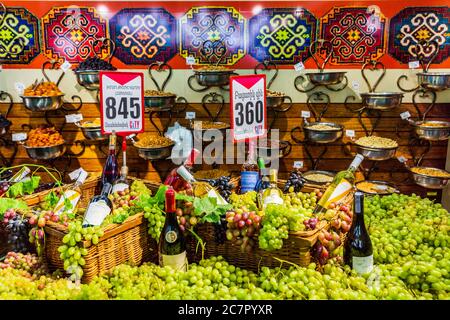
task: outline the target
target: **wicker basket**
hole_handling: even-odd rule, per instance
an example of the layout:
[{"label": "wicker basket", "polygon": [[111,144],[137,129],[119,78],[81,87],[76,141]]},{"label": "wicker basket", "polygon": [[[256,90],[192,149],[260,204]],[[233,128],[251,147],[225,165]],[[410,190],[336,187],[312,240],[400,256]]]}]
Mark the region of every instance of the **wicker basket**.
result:
[{"label": "wicker basket", "polygon": [[[88,283],[96,276],[109,271],[118,265],[128,262],[138,265],[147,261],[157,262],[157,248],[156,241],[148,235],[147,221],[144,217],[143,213],[139,213],[130,217],[123,224],[112,224],[107,226],[104,230],[104,234],[99,240],[98,245],[92,245],[90,241],[83,242],[83,247],[88,248],[88,254],[84,256],[86,263],[83,267],[83,276],[81,280],[84,283]],[[63,269],[63,262],[58,251],[58,247],[62,245],[62,239],[68,231],[63,225],[55,223],[49,221],[45,228],[46,237],[45,254],[48,263],[51,270]],[[100,184],[100,180],[98,177],[96,182],[83,189],[82,199],[88,202]],[[154,192],[159,188],[159,184],[152,182],[143,180],[147,187]]]}]

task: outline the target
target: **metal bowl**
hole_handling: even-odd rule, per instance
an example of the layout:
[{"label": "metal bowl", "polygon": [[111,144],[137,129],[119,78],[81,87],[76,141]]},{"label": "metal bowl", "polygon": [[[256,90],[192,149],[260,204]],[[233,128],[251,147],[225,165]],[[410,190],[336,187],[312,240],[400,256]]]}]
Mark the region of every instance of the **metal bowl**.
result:
[{"label": "metal bowl", "polygon": [[[203,128],[200,130],[192,125],[191,130],[193,131],[193,135],[194,139],[198,141],[209,142],[216,140],[220,140],[226,137],[226,130],[230,128],[230,125],[223,122],[215,122],[213,123],[225,125],[225,127],[223,128],[217,129],[213,128],[207,129]],[[209,138],[204,136],[205,133],[210,130],[219,130],[221,133],[221,137],[217,137],[213,138],[214,137]]]},{"label": "metal bowl", "polygon": [[288,141],[280,140],[263,139],[258,143],[256,147],[258,154],[264,158],[273,159],[278,158],[282,158],[286,156],[290,153],[291,149],[291,145]]},{"label": "metal bowl", "polygon": [[[384,181],[374,180],[364,180],[356,183],[356,185],[355,185],[357,189],[358,190],[366,194],[375,195],[388,195],[399,192],[397,188],[394,184]],[[379,188],[381,189],[376,189],[379,191],[368,192],[370,191],[365,191],[359,188],[358,185],[362,183],[367,182],[375,184],[381,187]]]},{"label": "metal bowl", "polygon": [[60,108],[64,104],[63,100],[64,94],[59,94],[61,95],[51,96],[19,96],[21,97],[26,108],[32,111],[42,111],[55,110]]},{"label": "metal bowl", "polygon": [[391,92],[372,92],[368,93],[361,93],[362,102],[362,106],[367,108],[372,109],[383,111],[390,110],[395,108],[401,105],[402,100],[403,96],[403,93]]},{"label": "metal bowl", "polygon": [[382,161],[390,159],[394,156],[398,147],[388,148],[378,148],[362,146],[355,143],[357,149],[357,153],[363,155],[365,159],[377,161]]},{"label": "metal bowl", "polygon": [[78,71],[74,71],[78,83],[82,86],[89,90],[95,90],[99,89],[100,83],[99,74],[99,70],[76,70]]},{"label": "metal bowl", "polygon": [[195,76],[196,79],[199,84],[203,86],[225,86],[229,84],[229,78],[234,72],[234,70],[229,69],[231,70],[194,70]]},{"label": "metal bowl", "polygon": [[[317,143],[329,143],[333,142],[337,140],[342,136],[343,132],[343,126],[339,124],[335,123],[327,122],[313,122],[303,126],[305,134],[305,139]],[[333,129],[324,130],[320,130],[309,128],[314,125],[318,125],[318,124],[331,126]]]},{"label": "metal bowl", "polygon": [[307,177],[313,174],[321,174],[334,178],[335,174],[335,173],[329,171],[311,170],[306,172],[305,172],[302,176],[308,183],[316,185],[324,185],[330,182],[320,182],[313,180],[312,180]]},{"label": "metal bowl", "polygon": [[79,125],[85,138],[88,140],[99,141],[103,141],[107,139],[109,138],[107,136],[102,134],[101,131],[101,127],[84,127],[81,125]]},{"label": "metal bowl", "polygon": [[[431,176],[418,173],[411,171],[411,170],[416,167],[413,167],[409,169],[414,179],[415,183],[423,187],[431,189],[441,189],[445,188],[448,184],[450,180],[450,178],[436,177]],[[420,168],[424,168],[435,169],[435,168],[424,167],[420,167]],[[448,173],[448,172],[444,170],[441,171],[444,171]]]},{"label": "metal bowl", "polygon": [[284,101],[286,96],[270,96],[266,95],[266,102],[267,108],[277,108],[284,104]]},{"label": "metal bowl", "polygon": [[450,88],[450,73],[446,72],[422,72],[424,73],[419,73],[417,74],[419,83],[423,88],[436,91],[441,91]]},{"label": "metal bowl", "polygon": [[25,144],[23,145],[26,150],[29,157],[36,160],[50,160],[55,159],[61,156],[65,153],[66,149],[66,147],[65,143],[64,143],[57,145],[53,146],[37,147],[30,147]]},{"label": "metal bowl", "polygon": [[144,100],[145,112],[152,111],[152,109],[169,109],[173,107],[175,105],[176,101],[176,95],[171,95],[169,96],[144,96]]},{"label": "metal bowl", "polygon": [[[422,139],[434,141],[445,140],[449,139],[450,133],[450,122],[442,121],[417,121],[412,123],[415,129],[416,134]],[[431,126],[421,125],[425,123],[426,124],[431,123],[439,125],[437,126]]]},{"label": "metal bowl", "polygon": [[138,155],[142,158],[148,160],[157,160],[164,159],[168,158],[171,154],[172,149],[175,144],[175,142],[173,142],[173,143],[167,146],[162,147],[150,148],[144,148],[136,146],[136,144],[132,144],[137,148],[138,152]]},{"label": "metal bowl", "polygon": [[333,85],[338,84],[342,82],[346,73],[347,72],[320,72],[316,73],[306,73],[306,75],[311,83],[315,85]]}]

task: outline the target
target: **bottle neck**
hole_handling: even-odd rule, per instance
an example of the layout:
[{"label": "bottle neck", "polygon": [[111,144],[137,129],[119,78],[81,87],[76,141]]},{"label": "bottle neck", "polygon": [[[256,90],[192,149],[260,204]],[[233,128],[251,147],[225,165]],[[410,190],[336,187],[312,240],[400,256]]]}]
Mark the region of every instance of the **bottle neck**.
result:
[{"label": "bottle neck", "polygon": [[193,183],[195,182],[195,178],[192,175],[184,166],[180,166],[177,170],[177,172],[185,181],[189,183]]},{"label": "bottle neck", "polygon": [[110,156],[111,154],[115,154],[116,142],[116,137],[115,133],[113,133],[110,135],[109,144],[109,152]]},{"label": "bottle neck", "polygon": [[348,171],[354,173],[360,165],[362,162],[364,158],[362,155],[358,154],[356,156],[351,163],[347,170]]},{"label": "bottle neck", "polygon": [[105,183],[104,183],[101,193],[102,196],[107,196],[111,193],[112,187],[113,186],[109,183],[107,182]]},{"label": "bottle neck", "polygon": [[361,192],[356,192],[354,198],[354,210],[352,225],[353,228],[360,227],[365,227],[364,220],[364,196]]}]

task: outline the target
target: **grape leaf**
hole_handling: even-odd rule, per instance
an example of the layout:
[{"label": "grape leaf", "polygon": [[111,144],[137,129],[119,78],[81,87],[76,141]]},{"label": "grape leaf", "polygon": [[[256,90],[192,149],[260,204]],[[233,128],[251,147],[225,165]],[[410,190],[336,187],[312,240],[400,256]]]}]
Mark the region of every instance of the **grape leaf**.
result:
[{"label": "grape leaf", "polygon": [[221,216],[225,214],[227,210],[233,209],[231,204],[221,205],[217,204],[217,198],[211,197],[204,197],[202,198],[194,198],[194,209],[195,215],[199,216],[204,215],[201,220],[202,222],[206,222],[219,223]]},{"label": "grape leaf", "polygon": [[18,196],[22,196],[24,195],[23,190],[23,184],[22,182],[18,182],[10,186],[7,192],[7,196],[10,198],[15,198]]},{"label": "grape leaf", "polygon": [[39,185],[40,180],[40,176],[33,176],[29,179],[27,179],[21,182],[22,184],[23,182],[23,192],[26,194],[32,194],[34,191]]},{"label": "grape leaf", "polygon": [[1,198],[0,199],[0,218],[4,219],[3,218],[3,216],[6,210],[13,208],[15,209],[26,210],[28,209],[28,205],[23,201],[19,199]]},{"label": "grape leaf", "polygon": [[179,193],[176,193],[176,200],[182,200],[190,202],[193,202],[194,201],[194,197]]},{"label": "grape leaf", "polygon": [[54,208],[58,202],[59,199],[55,192],[52,189],[52,191],[48,193],[44,199],[48,204],[49,206],[49,208]]}]

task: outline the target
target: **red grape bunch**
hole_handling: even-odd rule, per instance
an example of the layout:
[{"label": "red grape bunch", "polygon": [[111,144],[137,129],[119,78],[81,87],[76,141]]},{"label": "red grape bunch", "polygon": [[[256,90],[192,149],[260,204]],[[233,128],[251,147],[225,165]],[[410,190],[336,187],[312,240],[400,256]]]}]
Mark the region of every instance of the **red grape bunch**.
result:
[{"label": "red grape bunch", "polygon": [[18,213],[12,208],[5,211],[4,216],[3,222],[7,233],[7,240],[11,250],[15,252],[27,252],[29,248],[28,247],[27,239],[28,231],[27,219],[22,217],[22,215]]},{"label": "red grape bunch", "polygon": [[226,238],[231,241],[235,244],[240,246],[242,252],[249,252],[253,249],[257,242],[253,239],[257,239],[261,225],[261,216],[255,211],[248,211],[244,206],[242,208],[227,212],[226,217],[227,225]]}]

